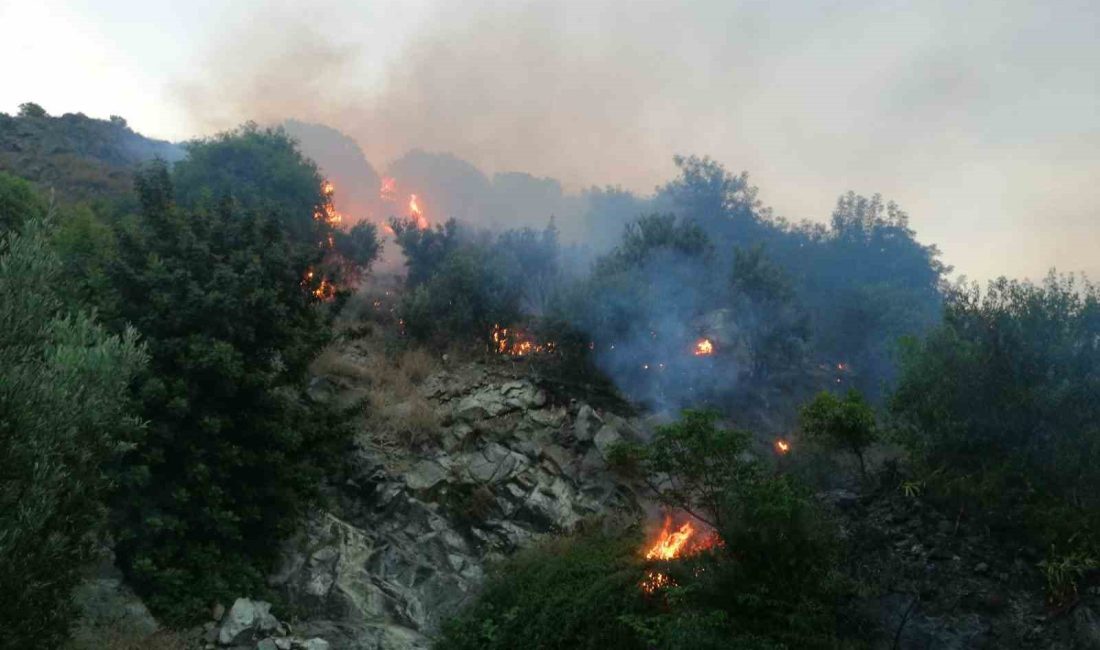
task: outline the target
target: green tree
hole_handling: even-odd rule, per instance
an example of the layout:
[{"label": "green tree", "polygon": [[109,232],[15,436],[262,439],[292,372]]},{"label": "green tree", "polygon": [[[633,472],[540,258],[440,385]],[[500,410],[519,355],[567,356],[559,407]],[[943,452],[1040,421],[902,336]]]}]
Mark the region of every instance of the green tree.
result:
[{"label": "green tree", "polygon": [[[5,647],[58,647],[72,620],[70,594],[91,554],[105,514],[104,503],[109,486],[104,470],[139,428],[126,397],[130,382],[146,360],[133,329],[110,337],[89,314],[66,304],[63,287],[67,280],[62,264],[50,245],[50,223],[31,215],[18,231],[0,232],[0,389],[0,533],[0,589],[6,596],[0,615]],[[11,189],[6,179],[0,178],[0,195]]]},{"label": "green tree", "polygon": [[149,422],[147,434],[126,457],[115,515],[118,558],[132,582],[155,612],[180,623],[217,601],[227,602],[243,593],[260,594],[280,538],[291,529],[328,469],[334,468],[349,432],[332,410],[319,407],[303,396],[307,364],[328,339],[330,328],[309,287],[303,285],[297,250],[280,227],[289,217],[270,217],[228,199],[192,208],[174,204],[172,185],[164,165],[155,165],[138,176],[141,211],[120,236],[118,261],[110,269],[120,317],[134,324],[150,346],[151,364],[138,389],[143,415]]},{"label": "green tree", "polygon": [[174,165],[173,172],[173,188],[179,204],[193,207],[207,201],[231,197],[245,210],[263,213],[275,219],[295,244],[315,248],[318,242],[325,240],[330,229],[323,219],[315,219],[314,215],[327,200],[322,188],[322,179],[316,165],[301,154],[295,141],[282,128],[261,128],[252,122],[207,139],[194,140],[185,145],[187,157]]},{"label": "green tree", "polygon": [[46,213],[47,204],[29,183],[0,171],[0,233],[18,230],[26,220],[43,217]]},{"label": "green tree", "polygon": [[1084,280],[1051,274],[1040,284],[999,279],[990,283],[985,291],[961,284],[949,291],[943,323],[923,339],[910,339],[904,349],[898,385],[889,402],[895,424],[914,456],[927,470],[951,478],[956,496],[981,499],[986,512],[1013,526],[1024,525],[1045,546],[1076,547],[1100,559],[1100,493],[1086,486],[1100,485],[1100,425],[1100,289]]},{"label": "green tree", "polygon": [[22,118],[41,118],[49,116],[43,107],[36,103],[30,102],[19,104],[18,116]]},{"label": "green tree", "polygon": [[851,452],[858,459],[862,477],[866,478],[865,450],[878,439],[879,433],[874,410],[857,390],[851,388],[843,398],[826,391],[820,393],[800,410],[800,423],[802,431],[811,439],[822,442],[830,447]]}]

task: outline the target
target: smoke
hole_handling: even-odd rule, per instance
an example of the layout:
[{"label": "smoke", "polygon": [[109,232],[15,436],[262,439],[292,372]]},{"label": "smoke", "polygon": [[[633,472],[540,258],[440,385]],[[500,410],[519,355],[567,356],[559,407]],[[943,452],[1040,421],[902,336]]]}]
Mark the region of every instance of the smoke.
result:
[{"label": "smoke", "polygon": [[644,196],[672,172],[671,155],[681,152],[711,154],[738,169],[750,169],[777,213],[796,218],[824,218],[837,194],[849,189],[890,195],[913,212],[924,235],[941,243],[949,260],[972,276],[1012,275],[1043,276],[1056,252],[1060,266],[1100,272],[1089,251],[1100,243],[1087,215],[1096,201],[1096,134],[1088,111],[1100,89],[1084,62],[1095,58],[1096,4],[1072,0],[1032,8],[995,3],[896,3],[881,7],[773,2],[624,3],[595,0],[588,2],[322,3],[310,8],[241,4],[173,89],[200,131],[224,129],[248,119],[277,123],[288,117],[331,125],[354,138],[380,170],[412,150],[447,152],[475,165],[486,176],[515,171],[559,179],[567,196],[593,185],[619,185]]}]

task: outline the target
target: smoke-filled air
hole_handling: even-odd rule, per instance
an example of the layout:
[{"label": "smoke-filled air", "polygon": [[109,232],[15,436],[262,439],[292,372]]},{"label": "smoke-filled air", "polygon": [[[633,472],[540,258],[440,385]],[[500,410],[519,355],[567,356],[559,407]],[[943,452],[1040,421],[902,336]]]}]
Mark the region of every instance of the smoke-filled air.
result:
[{"label": "smoke-filled air", "polygon": [[213,650],[808,649],[1100,648],[1100,322],[1098,189],[1100,8],[1091,2],[889,3],[538,1],[241,2],[214,4],[10,0],[0,12],[0,372],[0,648]]}]

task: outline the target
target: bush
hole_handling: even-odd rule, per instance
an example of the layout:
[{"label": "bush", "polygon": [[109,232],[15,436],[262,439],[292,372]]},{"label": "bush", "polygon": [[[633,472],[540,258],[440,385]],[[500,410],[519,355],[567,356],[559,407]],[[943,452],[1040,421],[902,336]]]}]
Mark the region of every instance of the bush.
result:
[{"label": "bush", "polygon": [[[524,552],[504,564],[494,575],[478,601],[460,617],[446,626],[441,648],[576,647],[649,648],[836,648],[835,589],[836,541],[831,526],[822,518],[805,491],[787,477],[770,475],[746,456],[748,434],[718,428],[716,414],[688,411],[680,422],[659,428],[651,446],[621,445],[614,450],[613,463],[647,481],[661,502],[715,528],[721,544],[675,560],[650,562],[643,559],[644,542],[635,530],[614,536],[601,533],[561,540]],[[656,571],[668,577],[665,586],[646,592],[640,584]]]},{"label": "bush", "polygon": [[1100,379],[1100,345],[1100,291],[1088,283],[1051,274],[1041,285],[1002,279],[992,282],[984,294],[975,287],[958,286],[950,292],[943,324],[922,340],[909,340],[903,356],[899,381],[891,399],[891,410],[904,442],[943,492],[988,506],[988,514],[1003,524],[1028,528],[1042,546],[1056,545],[1062,554],[1078,551],[1100,557],[1100,494],[1087,486],[1100,485]]},{"label": "bush", "polygon": [[146,360],[132,329],[119,336],[109,336],[91,317],[64,304],[65,277],[61,263],[49,245],[49,224],[33,217],[17,232],[0,233],[0,342],[0,490],[0,588],[6,603],[0,612],[5,644],[15,647],[56,647],[67,634],[72,618],[70,594],[91,554],[104,517],[104,503],[109,485],[103,469],[133,437],[138,425],[126,397],[130,382]]},{"label": "bush", "polygon": [[261,594],[280,539],[291,530],[329,469],[337,465],[349,432],[337,411],[314,404],[304,397],[307,365],[329,339],[330,325],[308,285],[303,287],[301,259],[279,223],[229,201],[192,209],[172,203],[173,187],[163,166],[155,166],[138,177],[142,211],[121,234],[117,261],[110,268],[121,318],[132,322],[147,341],[153,362],[137,388],[143,415],[149,422],[147,434],[125,458],[115,512],[116,552],[123,571],[154,612],[172,622],[185,622],[217,601],[228,602],[241,594]]},{"label": "bush", "polygon": [[0,171],[0,233],[11,231],[16,231],[29,219],[45,217],[47,204],[38,193],[34,191],[30,183]]},{"label": "bush", "polygon": [[494,571],[475,604],[459,617],[446,623],[436,648],[452,650],[483,650],[523,648],[638,649],[646,647],[624,619],[626,615],[642,616],[649,609],[638,586],[644,575],[643,565],[636,552],[642,541],[638,535],[612,536],[598,534],[555,540],[536,548],[519,552]]},{"label": "bush", "polygon": [[843,398],[828,392],[819,393],[812,401],[803,406],[800,412],[801,429],[810,439],[820,441],[830,448],[846,450],[856,456],[859,462],[861,474],[866,479],[866,470],[864,457],[866,449],[878,439],[878,431],[874,411],[857,390],[851,388]]}]

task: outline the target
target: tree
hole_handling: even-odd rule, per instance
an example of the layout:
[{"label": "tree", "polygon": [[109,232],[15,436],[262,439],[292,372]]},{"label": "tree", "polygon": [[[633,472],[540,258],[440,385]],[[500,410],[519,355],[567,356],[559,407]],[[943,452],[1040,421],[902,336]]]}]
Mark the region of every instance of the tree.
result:
[{"label": "tree", "polygon": [[174,622],[185,622],[215,601],[226,602],[243,593],[261,593],[280,538],[292,528],[326,472],[336,465],[349,433],[337,413],[314,404],[304,396],[307,364],[328,339],[330,327],[309,286],[304,286],[296,248],[280,226],[294,217],[259,213],[228,199],[194,207],[177,206],[166,167],[156,164],[138,176],[141,211],[120,236],[118,260],[110,269],[120,317],[133,323],[148,343],[152,364],[137,389],[143,415],[149,422],[147,434],[126,456],[121,475],[122,489],[115,507],[116,554],[127,575],[155,612]]},{"label": "tree", "polygon": [[823,391],[801,409],[800,414],[801,429],[809,438],[821,441],[831,447],[848,450],[858,458],[862,477],[866,478],[865,450],[879,438],[878,430],[873,409],[856,389],[850,389],[842,399],[831,392]]},{"label": "tree", "polygon": [[[146,360],[133,329],[111,337],[90,315],[65,303],[63,266],[50,246],[50,222],[30,215],[18,232],[0,232],[0,388],[0,543],[0,588],[7,601],[0,614],[6,644],[16,647],[58,647],[72,620],[70,594],[92,552],[104,518],[104,502],[109,486],[104,470],[139,427],[127,398],[129,384]],[[0,195],[12,187],[0,177]]]},{"label": "tree", "polygon": [[788,476],[768,473],[749,453],[750,434],[721,428],[715,412],[684,411],[680,421],[660,427],[649,445],[622,444],[612,449],[612,465],[644,481],[669,510],[686,512],[718,534],[721,543],[706,551],[656,568],[669,575],[674,586],[669,591],[670,616],[654,619],[641,626],[654,634],[651,647],[697,647],[680,641],[687,635],[700,639],[699,647],[738,647],[737,641],[749,647],[836,647],[833,576],[836,548],[835,536],[802,487]]},{"label": "tree", "polygon": [[207,200],[231,197],[246,211],[259,212],[274,218],[294,243],[309,248],[316,248],[317,243],[326,239],[329,230],[325,221],[314,218],[314,214],[326,201],[322,186],[322,179],[316,165],[302,155],[293,139],[281,128],[261,128],[252,122],[233,130],[221,133],[211,138],[192,141],[185,145],[187,156],[173,167],[173,184],[177,199],[181,205],[194,207]]},{"label": "tree", "polygon": [[26,220],[44,217],[46,213],[47,204],[28,182],[0,171],[0,234],[9,231],[18,231]]},{"label": "tree", "polygon": [[1100,323],[1100,289],[1084,280],[1052,273],[1039,284],[1001,279],[990,282],[984,292],[977,287],[960,284],[949,291],[943,322],[923,339],[910,339],[904,347],[899,378],[889,404],[894,423],[919,465],[956,480],[955,496],[977,500],[986,512],[1014,526],[1023,525],[1044,547],[1077,548],[1100,559],[1100,494],[1089,487],[1100,484]]},{"label": "tree", "polygon": [[19,104],[18,116],[22,118],[38,118],[47,117],[48,115],[44,108],[37,104],[32,102]]},{"label": "tree", "polygon": [[461,242],[460,226],[456,220],[450,219],[442,224],[436,224],[434,228],[420,228],[415,220],[391,218],[390,224],[395,234],[395,240],[405,256],[405,263],[408,270],[406,278],[406,286],[413,288],[425,282],[436,273],[439,267],[449,254],[458,248]]},{"label": "tree", "polygon": [[612,463],[639,472],[661,502],[667,506],[684,510],[697,519],[711,526],[720,528],[724,523],[730,496],[751,480],[757,469],[755,465],[745,461],[743,454],[747,451],[750,435],[746,432],[717,428],[718,412],[685,410],[679,422],[658,427],[652,442],[646,446],[624,445],[616,448]]}]

